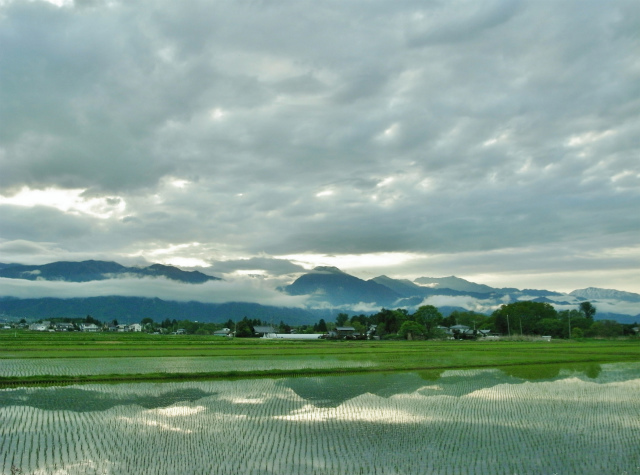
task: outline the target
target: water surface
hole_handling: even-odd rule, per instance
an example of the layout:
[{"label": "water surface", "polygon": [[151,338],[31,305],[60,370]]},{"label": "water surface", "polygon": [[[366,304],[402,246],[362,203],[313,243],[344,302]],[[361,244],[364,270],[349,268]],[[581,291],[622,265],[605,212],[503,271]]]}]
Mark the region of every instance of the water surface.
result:
[{"label": "water surface", "polygon": [[12,465],[31,474],[166,474],[375,474],[409,474],[620,473],[640,473],[640,397],[640,363],[527,367],[462,371],[439,371],[416,373],[360,374],[343,376],[162,383],[132,383],[112,385],[84,385],[53,388],[17,388],[0,390],[0,472],[10,474]]}]

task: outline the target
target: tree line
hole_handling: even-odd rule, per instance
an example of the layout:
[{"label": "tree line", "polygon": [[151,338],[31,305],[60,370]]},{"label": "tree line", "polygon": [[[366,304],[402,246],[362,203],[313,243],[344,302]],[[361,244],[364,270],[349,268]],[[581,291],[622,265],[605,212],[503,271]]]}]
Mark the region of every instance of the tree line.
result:
[{"label": "tree line", "polygon": [[[350,316],[346,313],[339,313],[334,322],[327,322],[323,319],[312,325],[291,326],[282,321],[274,325],[256,318],[245,317],[237,321],[230,319],[223,323],[208,323],[185,320],[167,319],[157,322],[148,317],[140,320],[144,331],[151,333],[174,333],[181,329],[186,334],[210,335],[227,327],[236,337],[255,337],[255,326],[270,326],[278,333],[326,333],[345,326],[353,327],[356,333],[365,334],[375,326],[375,335],[383,339],[425,339],[444,338],[451,335],[447,330],[460,324],[476,331],[487,330],[492,333],[506,336],[525,335],[547,335],[554,338],[613,337],[638,335],[635,330],[639,324],[621,324],[612,320],[595,320],[596,307],[587,301],[580,303],[577,309],[557,311],[550,303],[522,301],[500,306],[490,315],[469,311],[454,311],[445,318],[435,306],[429,305],[420,306],[413,314],[403,307],[394,310],[383,308],[378,313],[367,315],[362,314]],[[58,321],[71,322],[77,325],[81,323],[93,323],[99,326],[108,326],[89,315],[85,318],[53,318],[52,322]],[[117,325],[115,320],[108,323]]]},{"label": "tree line", "polygon": [[637,324],[621,324],[612,320],[594,320],[597,308],[587,301],[580,303],[577,309],[557,311],[550,303],[527,301],[522,301],[503,305],[490,315],[469,311],[455,311],[445,318],[436,307],[429,305],[421,306],[412,314],[401,308],[393,310],[383,308],[380,312],[370,315],[354,315],[350,317],[345,313],[338,314],[335,324],[339,327],[351,326],[358,332],[362,332],[374,325],[376,326],[375,334],[385,339],[423,338],[427,339],[447,337],[451,334],[445,330],[461,324],[472,330],[487,330],[492,333],[503,335],[543,335],[555,338],[610,337],[636,335]]}]

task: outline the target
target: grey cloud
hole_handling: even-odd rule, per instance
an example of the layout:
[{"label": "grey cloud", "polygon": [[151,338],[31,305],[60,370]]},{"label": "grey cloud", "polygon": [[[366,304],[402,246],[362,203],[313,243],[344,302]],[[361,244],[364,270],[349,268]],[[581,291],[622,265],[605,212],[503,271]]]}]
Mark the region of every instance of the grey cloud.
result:
[{"label": "grey cloud", "polygon": [[254,257],[249,259],[222,261],[216,261],[212,263],[212,272],[231,273],[237,270],[263,270],[272,275],[278,276],[305,272],[304,267],[283,259],[278,259],[263,257]]},{"label": "grey cloud", "polygon": [[[9,241],[0,243],[0,255],[9,257],[11,263],[15,260],[8,256],[18,256],[22,257],[25,256],[42,254],[46,251],[46,247],[41,244],[21,239],[19,240]],[[6,257],[2,257],[6,261]],[[16,262],[21,262],[21,261],[14,261]]]},{"label": "grey cloud", "polygon": [[511,19],[511,17],[519,12],[523,2],[507,0],[500,0],[480,3],[469,1],[450,2],[445,4],[433,3],[422,11],[415,13],[407,26],[407,41],[412,46],[422,46],[433,43],[457,43],[472,40],[487,30],[495,28]]},{"label": "grey cloud", "polygon": [[[565,254],[566,267],[577,269],[585,263],[571,248],[588,239],[595,252],[606,253],[612,241],[638,232],[638,93],[637,62],[640,9],[634,2],[454,2],[332,2],[222,3],[190,0],[183,2],[76,2],[77,8],[19,1],[2,4],[0,36],[4,51],[0,59],[0,194],[6,196],[25,186],[87,189],[85,196],[102,197],[127,205],[123,212],[105,220],[43,208],[2,208],[2,239],[52,242],[61,249],[127,255],[187,243],[200,242],[196,257],[208,261],[228,260],[230,268],[245,257],[312,252],[332,253],[407,252],[465,256],[503,250],[541,248],[553,255]],[[543,272],[542,266],[510,256],[522,271]],[[191,182],[181,190],[168,184],[173,178]],[[618,265],[602,257],[588,265]],[[262,261],[269,273],[287,270]],[[494,263],[494,272],[510,263]]]}]

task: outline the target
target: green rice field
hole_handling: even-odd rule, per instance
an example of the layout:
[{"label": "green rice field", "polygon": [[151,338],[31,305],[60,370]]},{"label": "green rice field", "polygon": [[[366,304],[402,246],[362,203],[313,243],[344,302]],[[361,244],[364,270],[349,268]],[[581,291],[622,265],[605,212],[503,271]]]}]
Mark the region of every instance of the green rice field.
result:
[{"label": "green rice field", "polygon": [[0,472],[8,474],[18,470],[26,474],[362,474],[640,474],[640,399],[640,363],[600,364],[527,366],[518,368],[351,374],[337,376],[273,378],[159,383],[93,384],[74,386],[0,389]]},{"label": "green rice field", "polygon": [[139,335],[36,334],[15,332],[0,334],[0,473],[40,475],[105,474],[334,474],[640,474],[640,345],[635,340],[434,342],[426,341],[287,342]]}]

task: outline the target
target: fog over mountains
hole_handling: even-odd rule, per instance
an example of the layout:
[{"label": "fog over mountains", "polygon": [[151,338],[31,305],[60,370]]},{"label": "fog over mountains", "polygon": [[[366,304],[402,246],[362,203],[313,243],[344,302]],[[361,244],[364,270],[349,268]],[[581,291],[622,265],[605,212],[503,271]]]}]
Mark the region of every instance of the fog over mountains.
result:
[{"label": "fog over mountains", "polygon": [[320,318],[333,319],[338,312],[355,313],[377,312],[382,308],[406,308],[411,312],[421,305],[435,305],[445,315],[456,309],[490,313],[501,305],[524,300],[550,303],[559,310],[576,308],[582,301],[589,300],[598,308],[597,319],[613,319],[625,324],[640,320],[640,294],[596,288],[579,289],[568,293],[539,289],[495,288],[456,277],[421,277],[414,280],[396,279],[382,275],[366,281],[334,267],[318,267],[297,277],[288,284],[272,288],[260,281],[248,288],[198,271],[185,271],[175,267],[156,264],[145,267],[126,267],[114,262],[89,260],[81,262],[56,262],[44,265],[0,264],[0,314],[6,317],[32,318],[81,317],[91,314],[94,318],[136,321],[145,317],[158,319],[172,318],[205,321],[222,321],[245,317],[276,321],[284,320],[291,324],[313,323]]}]

